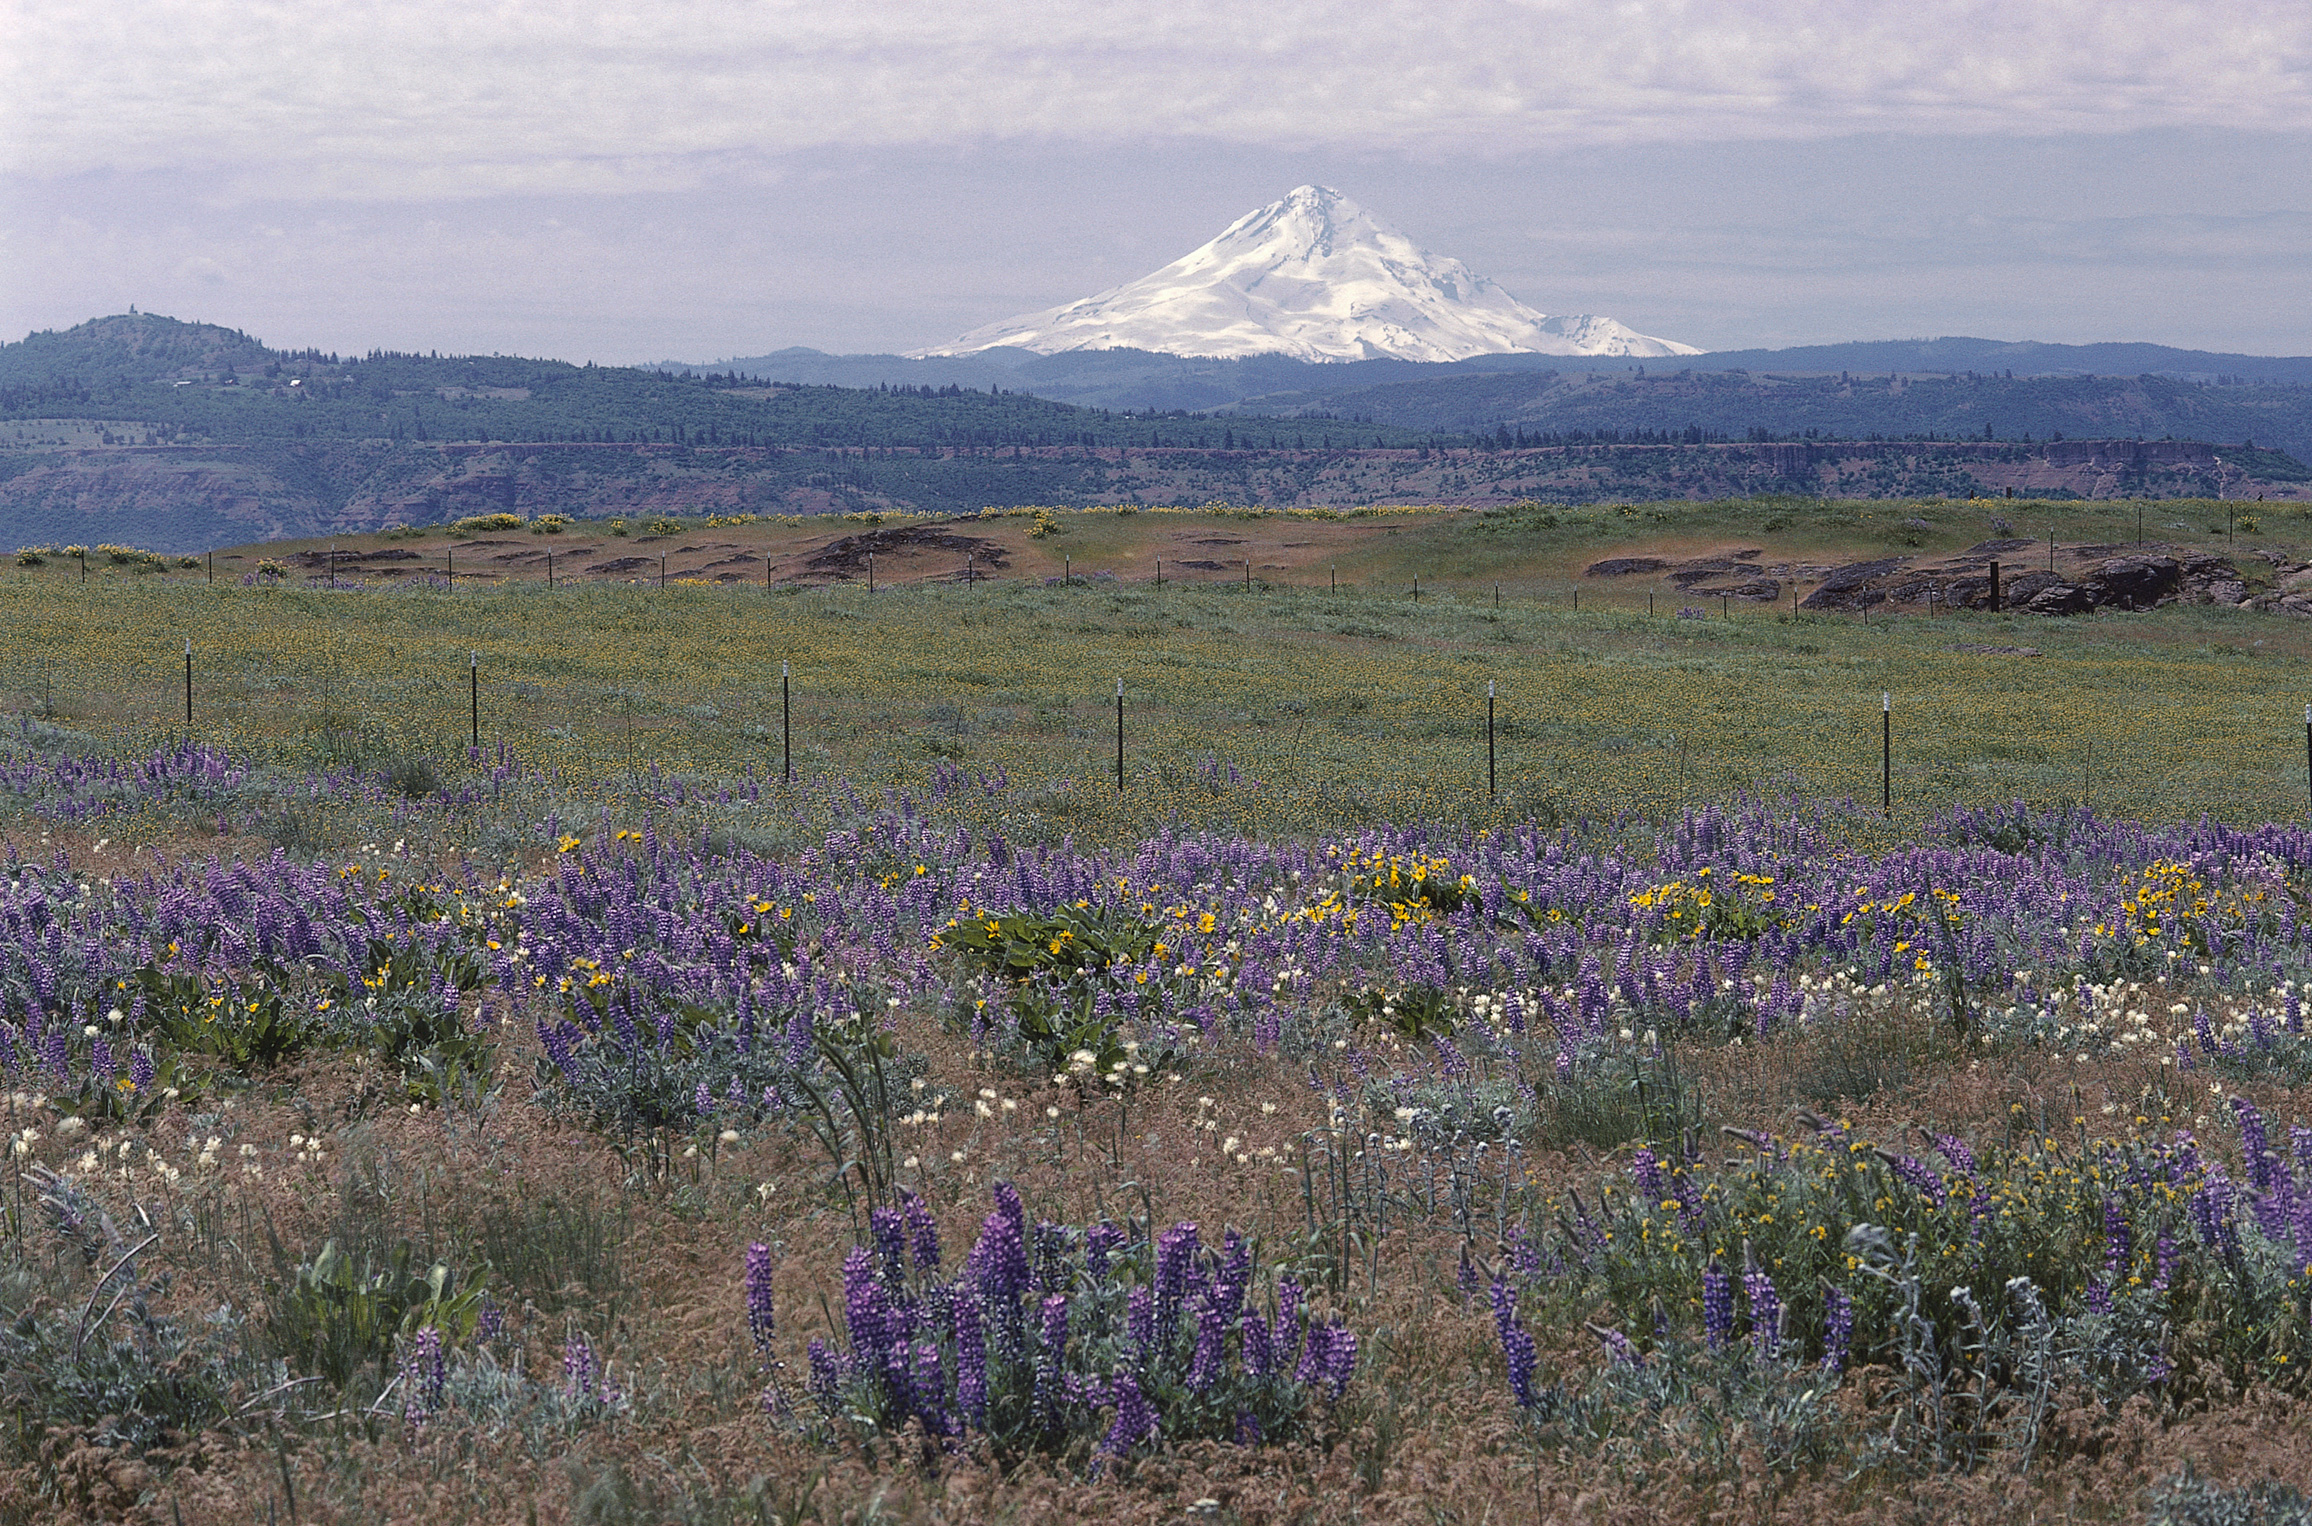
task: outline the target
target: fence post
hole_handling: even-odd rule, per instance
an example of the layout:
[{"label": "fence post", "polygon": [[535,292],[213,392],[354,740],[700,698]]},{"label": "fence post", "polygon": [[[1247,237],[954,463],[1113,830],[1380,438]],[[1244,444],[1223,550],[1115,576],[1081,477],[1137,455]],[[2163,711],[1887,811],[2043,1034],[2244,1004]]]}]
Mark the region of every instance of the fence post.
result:
[{"label": "fence post", "polygon": [[[873,559],[872,552],[867,552],[865,558],[868,581],[868,592],[872,595],[875,590]],[[766,576],[768,580],[768,561],[766,557]]]},{"label": "fence post", "polygon": [[1488,680],[1487,710],[1488,790],[1489,797],[1495,796],[1497,782],[1495,724],[1496,681]]},{"label": "fence post", "polygon": [[1989,611],[1994,614],[2000,612],[2000,571],[1998,561],[1992,560],[1989,564],[1990,585],[1989,600]]},{"label": "fence post", "polygon": [[1891,692],[1882,692],[1882,813],[1891,819]]},{"label": "fence post", "polygon": [[782,659],[782,780],[790,783],[792,778],[791,749],[791,671],[789,662]]}]

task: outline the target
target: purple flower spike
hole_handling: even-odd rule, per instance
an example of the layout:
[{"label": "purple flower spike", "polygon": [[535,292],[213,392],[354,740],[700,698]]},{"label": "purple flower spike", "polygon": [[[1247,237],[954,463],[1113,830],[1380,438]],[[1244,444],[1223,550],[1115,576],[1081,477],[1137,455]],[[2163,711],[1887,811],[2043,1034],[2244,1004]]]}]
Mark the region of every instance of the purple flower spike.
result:
[{"label": "purple flower spike", "polygon": [[1767,1272],[1747,1272],[1742,1280],[1750,1306],[1753,1337],[1761,1354],[1769,1357],[1778,1355],[1780,1350],[1783,1307],[1778,1290]]},{"label": "purple flower spike", "polygon": [[936,1221],[920,1195],[908,1191],[903,1198],[903,1207],[909,1231],[910,1247],[918,1276],[928,1278],[938,1271],[941,1261],[941,1252]]},{"label": "purple flower spike", "polygon": [[1497,1279],[1491,1283],[1490,1298],[1499,1338],[1507,1360],[1509,1382],[1514,1397],[1521,1408],[1529,1408],[1537,1401],[1533,1380],[1537,1361],[1535,1344],[1530,1334],[1516,1321],[1516,1293],[1504,1282]]},{"label": "purple flower spike", "polygon": [[1732,1337],[1734,1315],[1732,1278],[1714,1259],[1703,1274],[1703,1298],[1705,1341],[1711,1347],[1724,1346]]},{"label": "purple flower spike", "polygon": [[987,1399],[987,1360],[979,1301],[969,1289],[959,1289],[953,1309],[956,1337],[956,1398],[962,1424],[966,1426],[985,1426]]},{"label": "purple flower spike", "polygon": [[1034,1370],[1033,1406],[1038,1423],[1047,1427],[1052,1423],[1060,1398],[1059,1383],[1068,1335],[1069,1304],[1065,1295],[1053,1294],[1043,1299],[1039,1345]]},{"label": "purple flower spike", "polygon": [[1157,1427],[1157,1416],[1132,1374],[1119,1372],[1114,1381],[1113,1390],[1116,1413],[1111,1429],[1098,1450],[1092,1470],[1096,1476],[1102,1461],[1109,1458],[1120,1458],[1151,1435]]},{"label": "purple flower spike", "polygon": [[745,1259],[744,1285],[749,1333],[759,1356],[769,1355],[774,1328],[774,1315],[772,1282],[773,1270],[770,1247],[757,1241],[749,1245]]}]

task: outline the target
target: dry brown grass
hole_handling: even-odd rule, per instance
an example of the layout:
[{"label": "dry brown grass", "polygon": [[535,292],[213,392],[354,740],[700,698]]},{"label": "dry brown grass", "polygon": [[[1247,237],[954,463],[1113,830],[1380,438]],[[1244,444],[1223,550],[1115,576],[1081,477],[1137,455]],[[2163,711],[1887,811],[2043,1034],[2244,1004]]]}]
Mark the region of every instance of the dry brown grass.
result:
[{"label": "dry brown grass", "polygon": [[[855,1229],[816,1152],[773,1130],[652,1179],[601,1138],[543,1115],[527,1099],[532,1040],[508,1036],[503,1095],[480,1115],[386,1103],[358,1066],[332,1060],[269,1076],[231,1102],[236,1138],[259,1143],[266,1174],[215,1183],[219,1243],[174,1254],[174,1303],[188,1314],[229,1299],[246,1308],[267,1263],[264,1230],[307,1250],[344,1227],[352,1201],[380,1232],[468,1243],[487,1213],[555,1198],[623,1209],[623,1291],[609,1304],[571,1289],[574,1314],[615,1321],[591,1328],[640,1398],[634,1415],[543,1452],[464,1428],[411,1437],[390,1423],[344,1438],[243,1423],[135,1463],[58,1432],[43,1447],[61,1499],[39,1497],[31,1468],[0,1486],[0,1519],[203,1524],[289,1518],[285,1471],[300,1521],[662,1521],[1150,1522],[1180,1519],[1207,1500],[1210,1519],[1248,1523],[1809,1522],[2134,1519],[2145,1487],[2187,1462],[2214,1479],[2276,1477],[2312,1486],[2312,1425],[2300,1400],[2265,1392],[2162,1418],[2139,1400],[2115,1415],[2077,1404],[2061,1415],[2050,1460],[1968,1476],[1778,1476],[1759,1463],[1722,1476],[1694,1459],[1537,1454],[1506,1390],[1487,1312],[1453,1290],[1457,1241],[1448,1224],[1411,1222],[1383,1245],[1377,1287],[1360,1278],[1330,1296],[1364,1336],[1364,1369],[1321,1444],[1295,1449],[1179,1448],[1093,1484],[1057,1470],[826,1453],[778,1429],[758,1411],[737,1271],[750,1238],[777,1247],[781,1350],[797,1364]],[[1234,1053],[1131,1100],[1082,1104],[1047,1080],[991,1069],[932,1020],[909,1017],[901,1038],[930,1059],[931,1094],[950,1098],[941,1121],[908,1141],[952,1254],[977,1226],[992,1179],[1016,1181],[1033,1213],[1073,1221],[1129,1212],[1247,1228],[1276,1254],[1304,1231],[1300,1189],[1290,1177],[1226,1163],[1219,1137],[1282,1145],[1324,1122],[1324,1102],[1290,1066]],[[1921,1122],[1983,1135],[2020,1116],[2062,1123],[2138,1097],[2158,1066],[2015,1055],[1925,1063],[1905,1088],[1842,1109],[1879,1138]],[[1809,1040],[1776,1040],[1696,1054],[1712,1122],[1787,1129],[1801,1106]],[[1618,1165],[1577,1149],[1534,1161],[1552,1183],[1583,1182]],[[1577,1330],[1539,1331],[1550,1363],[1576,1370],[1595,1360],[1594,1342]],[[289,1133],[321,1132],[335,1155],[324,1169],[286,1164]],[[532,1356],[553,1359],[561,1327],[552,1315],[529,1312]],[[2278,1117],[2298,1116],[2310,1097],[2266,1087],[2258,1098]],[[1864,1381],[1845,1392],[1853,1427],[1869,1427]],[[184,1139],[191,1121],[176,1115],[151,1129],[155,1141]],[[971,1106],[982,1086],[999,1094],[987,1119]]]}]

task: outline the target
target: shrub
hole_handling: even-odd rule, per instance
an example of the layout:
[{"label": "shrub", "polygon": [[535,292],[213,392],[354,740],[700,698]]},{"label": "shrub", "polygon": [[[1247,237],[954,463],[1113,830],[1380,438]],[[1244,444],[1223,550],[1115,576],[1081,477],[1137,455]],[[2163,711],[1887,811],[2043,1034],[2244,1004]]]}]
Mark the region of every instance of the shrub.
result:
[{"label": "shrub", "polygon": [[473,1333],[481,1308],[483,1278],[462,1278],[445,1263],[422,1264],[412,1246],[404,1240],[381,1259],[364,1256],[359,1265],[332,1240],[314,1257],[288,1272],[273,1298],[264,1324],[265,1337],[277,1352],[295,1366],[345,1389],[365,1366],[375,1363],[382,1384],[398,1339],[424,1329],[435,1329],[454,1342]]},{"label": "shrub", "polygon": [[[928,1437],[983,1444],[1003,1463],[1037,1453],[1069,1460],[1090,1474],[1157,1441],[1220,1440],[1246,1445],[1297,1440],[1316,1429],[1353,1377],[1358,1341],[1343,1323],[1312,1319],[1299,1284],[1287,1275],[1259,1299],[1252,1243],[1231,1229],[1217,1249],[1202,1247],[1198,1225],[1181,1222],[1150,1240],[1104,1222],[1081,1229],[1030,1220],[1015,1189],[999,1182],[980,1238],[961,1269],[944,1278],[936,1224],[918,1198],[873,1213],[870,1245],[855,1246],[843,1266],[845,1345],[810,1342],[808,1387],[823,1433],[894,1439],[912,1422]],[[768,1345],[768,1297],[749,1299],[759,1347]]]},{"label": "shrub", "polygon": [[647,527],[652,535],[670,535],[680,533],[685,527],[681,520],[660,516],[649,520]]},{"label": "shrub", "polygon": [[441,786],[436,766],[430,758],[412,756],[396,759],[387,766],[382,776],[383,781],[394,793],[411,800],[423,799],[440,792]]},{"label": "shrub", "polygon": [[1138,1005],[1133,998],[1120,1010],[1109,976],[1133,986],[1166,949],[1159,927],[1116,908],[1065,904],[1050,912],[972,913],[950,920],[932,939],[933,950],[950,950],[966,972],[1002,983],[1018,1037],[1029,1048],[1031,1063],[1047,1073],[1067,1065],[1078,1053],[1089,1053],[1103,1076],[1124,1062],[1122,1022]]},{"label": "shrub", "polygon": [[[1897,1441],[1941,1466],[1971,1466],[1999,1447],[2033,1451],[2058,1390],[2074,1386],[2113,1404],[2146,1391],[2180,1404],[2228,1386],[2300,1387],[2307,1345],[2301,1286],[2312,1270],[2312,1214],[2298,1211],[2312,1185],[2312,1129],[2294,1131],[2293,1158],[2271,1148],[2260,1112],[2237,1098],[2248,1181],[2238,1185],[2184,1133],[2165,1143],[2141,1136],[2070,1143],[2034,1132],[1979,1152],[1953,1136],[1929,1136],[1931,1161],[1879,1147],[1821,1119],[1811,1137],[1791,1140],[1730,1130],[1754,1155],[1712,1170],[1691,1135],[1665,1157],[1641,1147],[1629,1166],[1635,1187],[1551,1203],[1552,1231],[1512,1252],[1529,1294],[1576,1318],[1606,1304],[1605,1344],[1633,1362],[1696,1335],[1713,1350],[1737,1339],[1737,1285],[1753,1343],[1833,1373],[1869,1361],[1901,1375]],[[1525,1344],[1506,1320],[1500,1330],[1521,1404],[1536,1404],[1516,1378]]]},{"label": "shrub", "polygon": [[537,516],[529,522],[532,534],[559,534],[573,522],[569,516],[556,513],[550,513]]},{"label": "shrub", "polygon": [[464,517],[454,521],[450,527],[454,532],[462,534],[496,531],[507,531],[522,528],[525,522],[521,515],[503,511]]},{"label": "shrub", "polygon": [[[0,1406],[15,1419],[0,1432],[5,1450],[45,1471],[55,1463],[40,1447],[52,1427],[84,1427],[90,1444],[138,1455],[151,1448],[178,1445],[230,1413],[232,1384],[239,1373],[232,1346],[234,1323],[228,1316],[191,1330],[152,1310],[166,1283],[147,1274],[152,1261],[123,1239],[107,1213],[71,1180],[36,1167],[28,1174],[66,1255],[28,1255],[21,1238],[11,1237],[6,1271],[0,1271]],[[101,1265],[112,1271],[107,1283],[87,1274]]]},{"label": "shrub", "polygon": [[54,554],[53,548],[45,547],[28,547],[19,549],[16,555],[16,564],[26,567],[36,567],[44,565],[48,556]]}]

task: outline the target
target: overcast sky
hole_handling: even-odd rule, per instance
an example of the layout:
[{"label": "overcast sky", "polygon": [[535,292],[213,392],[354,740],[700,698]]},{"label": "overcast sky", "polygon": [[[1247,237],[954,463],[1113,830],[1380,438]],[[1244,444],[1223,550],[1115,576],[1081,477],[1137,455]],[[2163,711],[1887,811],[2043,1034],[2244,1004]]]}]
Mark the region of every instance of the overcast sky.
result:
[{"label": "overcast sky", "polygon": [[1946,334],[2082,342],[2114,338],[2267,354],[2312,354],[2312,3],[2268,0],[1176,0],[1156,8],[1028,0],[602,0],[586,5],[494,0],[0,0],[0,337],[138,307],[243,328],[281,347],[518,352],[610,361],[752,355],[796,343],[839,352],[910,348],[1143,275],[1303,181],[1326,183],[1549,313],[1592,312],[1711,349]]}]

